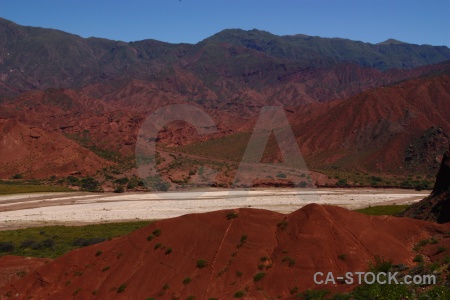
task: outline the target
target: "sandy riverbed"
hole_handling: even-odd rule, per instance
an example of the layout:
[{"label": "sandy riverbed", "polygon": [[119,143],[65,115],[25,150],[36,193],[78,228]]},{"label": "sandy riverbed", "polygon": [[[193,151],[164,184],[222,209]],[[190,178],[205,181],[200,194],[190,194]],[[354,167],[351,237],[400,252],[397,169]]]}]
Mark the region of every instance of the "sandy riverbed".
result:
[{"label": "sandy riverbed", "polygon": [[284,213],[292,212],[309,203],[331,204],[352,209],[385,204],[402,204],[416,202],[427,196],[429,192],[395,189],[317,189],[313,190],[297,189],[260,189],[251,191],[225,190],[212,190],[200,192],[137,193],[115,194],[63,193],[47,193],[0,196],[0,230],[21,227],[54,224],[82,224],[125,220],[170,218],[190,213],[198,213],[224,209],[247,207],[266,209]]}]

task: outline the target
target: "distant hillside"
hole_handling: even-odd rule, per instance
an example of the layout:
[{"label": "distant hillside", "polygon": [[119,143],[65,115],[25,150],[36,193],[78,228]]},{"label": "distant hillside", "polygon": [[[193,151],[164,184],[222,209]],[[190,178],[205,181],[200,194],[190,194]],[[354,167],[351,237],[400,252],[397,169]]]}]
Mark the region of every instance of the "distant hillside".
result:
[{"label": "distant hillside", "polygon": [[[401,174],[417,173],[434,175],[439,167],[440,158],[449,145],[450,123],[447,116],[450,112],[450,78],[447,74],[428,78],[410,80],[391,86],[371,89],[347,99],[321,104],[312,104],[299,107],[286,107],[287,115],[301,150],[311,168],[328,168],[352,171],[372,171]],[[246,134],[238,133],[205,142],[199,142],[181,148],[184,152],[207,157],[217,158],[230,156],[236,161],[240,161],[243,154],[253,127],[250,125],[242,129]],[[274,144],[268,151],[275,158],[282,159]]]},{"label": "distant hillside", "polygon": [[[125,161],[130,170],[139,126],[150,113],[163,106],[175,103],[186,103],[199,107],[212,116],[219,130],[212,136],[199,137],[195,129],[183,123],[172,124],[158,137],[166,146],[175,147],[192,144],[196,155],[219,158],[226,148],[234,164],[246,145],[244,136],[249,134],[262,106],[283,105],[310,167],[383,172],[434,174],[439,157],[447,147],[450,128],[447,116],[450,110],[449,101],[450,48],[424,45],[415,45],[389,40],[376,45],[342,39],[328,39],[303,35],[278,36],[259,30],[225,30],[196,44],[172,44],[149,40],[128,43],[97,38],[83,38],[57,30],[22,26],[0,18],[0,117],[6,122],[19,122],[21,132],[29,128],[40,131],[42,136],[52,136],[55,149],[61,149],[68,138],[78,143],[77,154],[82,153],[88,158],[83,162],[73,155],[76,165],[65,166],[59,158],[60,151],[46,157],[41,151],[45,139],[26,139],[27,146],[38,150],[26,152],[27,161],[57,166],[44,172],[45,168],[24,163],[17,170],[5,161],[0,163],[1,177],[8,178],[19,172],[27,178],[75,173],[92,174],[108,164]],[[97,155],[109,161],[96,160]],[[222,139],[222,143],[216,144],[214,139]],[[238,140],[238,145],[227,141]]]},{"label": "distant hillside", "polygon": [[154,82],[169,77],[174,67],[191,72],[210,88],[218,88],[218,83],[210,81],[219,78],[240,81],[244,79],[253,89],[259,85],[252,81],[252,75],[262,74],[263,83],[278,83],[278,79],[306,69],[331,66],[337,63],[353,63],[363,67],[372,67],[379,70],[396,69],[408,69],[424,65],[438,63],[450,59],[450,50],[446,47],[392,43],[376,45],[343,39],[330,39],[300,35],[290,36],[278,36],[262,31],[225,30],[195,45],[185,44],[172,44],[151,40],[146,40],[128,43],[97,38],[84,38],[57,30],[23,26],[18,25],[4,19],[0,19],[0,94],[13,94],[24,90],[50,88],[79,88],[89,84],[121,79],[140,79]]},{"label": "distant hillside", "polygon": [[58,133],[49,133],[37,128],[30,127],[20,123],[15,120],[3,119],[0,118],[0,146],[0,155],[1,159],[0,170],[0,178],[8,178],[16,174],[32,174],[36,178],[47,178],[53,175],[85,175],[95,173],[96,170],[109,165],[109,163],[88,150]]},{"label": "distant hillside", "polygon": [[400,69],[417,67],[423,65],[438,63],[450,59],[450,49],[444,46],[439,47],[427,45],[418,45],[399,42],[391,39],[383,43],[375,44],[366,43],[338,38],[323,38],[319,37],[302,35],[278,36],[267,32],[254,29],[255,30],[246,31],[238,29],[225,30],[205,40],[206,41],[214,41],[232,44],[242,46],[260,51],[275,57],[299,60],[345,62],[353,62],[363,66],[373,67],[380,70],[385,70],[395,68]]}]

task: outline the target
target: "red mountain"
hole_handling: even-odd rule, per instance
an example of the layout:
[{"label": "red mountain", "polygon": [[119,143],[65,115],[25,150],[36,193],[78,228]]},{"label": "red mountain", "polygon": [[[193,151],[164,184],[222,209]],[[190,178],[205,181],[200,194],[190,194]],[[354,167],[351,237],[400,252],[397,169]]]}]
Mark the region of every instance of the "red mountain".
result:
[{"label": "red mountain", "polygon": [[[441,155],[448,145],[448,82],[450,50],[445,47],[421,46],[389,41],[375,45],[340,39],[325,39],[300,35],[280,37],[263,31],[226,30],[195,45],[182,44],[176,45],[149,40],[127,43],[94,38],[86,39],[59,31],[21,26],[0,18],[0,118],[18,121],[22,124],[49,133],[74,140],[82,147],[86,163],[82,159],[69,168],[61,167],[58,156],[45,156],[40,151],[46,147],[45,139],[33,141],[35,153],[27,158],[31,163],[36,158],[52,167],[35,169],[19,156],[13,168],[8,159],[0,161],[1,177],[7,177],[24,171],[26,177],[65,175],[78,169],[93,171],[107,165],[101,160],[91,164],[92,151],[111,161],[132,161],[137,133],[144,119],[158,108],[175,103],[186,103],[201,108],[213,118],[219,128],[215,135],[199,137],[193,127],[181,122],[170,124],[160,135],[160,141],[167,146],[178,146],[240,133],[249,133],[262,106],[280,105],[285,107],[302,151],[312,168],[332,167],[352,171],[356,169],[380,172],[434,173]],[[204,157],[210,155],[211,149],[206,148]]]},{"label": "red mountain", "polygon": [[[372,89],[344,100],[333,101],[325,104],[313,104],[286,107],[288,118],[296,136],[300,147],[310,167],[317,168],[332,166],[348,170],[360,169],[381,172],[414,172],[434,174],[439,166],[440,157],[448,146],[448,135],[450,127],[447,116],[450,111],[450,82],[448,74],[426,78],[411,80],[395,85]],[[56,134],[62,134],[75,140],[91,150],[95,147],[129,156],[133,154],[137,131],[147,115],[154,110],[170,103],[183,103],[185,98],[175,93],[166,94],[152,89],[153,85],[136,81],[118,93],[112,94],[104,93],[103,98],[111,97],[111,101],[92,98],[78,91],[68,90],[51,90],[26,93],[16,99],[5,101],[1,106],[0,117],[18,120],[22,123]],[[202,137],[203,140],[221,137],[238,132],[251,131],[260,106],[251,106],[247,103],[232,105],[225,109],[210,106],[206,103],[195,104],[205,110],[216,122],[219,130],[216,135]],[[194,129],[182,123],[170,125],[169,131],[161,133],[161,142],[172,145],[192,143],[200,138]],[[88,169],[102,168],[100,163],[90,164]],[[24,170],[5,172],[3,176],[9,176]],[[37,153],[44,160],[50,160],[52,156],[44,157]],[[42,139],[33,141],[43,146]],[[211,153],[206,146],[204,155]],[[252,92],[252,99],[260,98]],[[59,170],[55,169],[52,174],[58,174]],[[37,173],[30,169],[30,175]],[[231,143],[226,147],[235,147]]]},{"label": "red mountain", "polygon": [[15,120],[9,119],[0,119],[0,155],[2,163],[0,166],[0,177],[7,178],[15,174],[28,173],[37,178],[47,178],[53,175],[67,175],[71,174],[84,175],[93,174],[97,170],[104,166],[108,166],[109,162],[105,161],[88,150],[80,146],[75,142],[66,138],[61,134],[53,132],[47,132],[41,129],[25,125]]},{"label": "red mountain", "polygon": [[450,123],[447,116],[450,111],[450,79],[448,75],[408,81],[394,86],[384,87],[369,90],[344,101],[338,101],[329,105],[321,105],[313,106],[309,109],[303,108],[299,112],[291,114],[291,119],[302,151],[313,165],[333,164],[342,167],[351,169],[359,166],[363,169],[369,169],[384,172],[391,172],[395,170],[403,172],[409,169],[425,171],[434,170],[439,166],[440,159],[436,159],[436,155],[441,155],[448,148],[448,137],[446,133],[450,133]]}]

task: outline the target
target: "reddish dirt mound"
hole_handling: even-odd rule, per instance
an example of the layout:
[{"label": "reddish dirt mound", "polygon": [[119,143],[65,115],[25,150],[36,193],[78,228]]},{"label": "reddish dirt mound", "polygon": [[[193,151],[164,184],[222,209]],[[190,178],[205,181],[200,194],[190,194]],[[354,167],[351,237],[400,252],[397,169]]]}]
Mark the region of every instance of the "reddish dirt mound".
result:
[{"label": "reddish dirt mound", "polygon": [[[235,293],[241,291],[247,299],[261,299],[290,296],[290,291],[296,287],[301,291],[314,287],[313,274],[318,271],[325,272],[330,271],[340,275],[348,271],[364,271],[368,269],[368,261],[373,261],[376,255],[397,263],[412,265],[414,243],[434,235],[442,235],[450,230],[450,224],[441,224],[395,217],[371,217],[341,208],[312,204],[288,215],[258,209],[245,209],[188,215],[156,222],[129,235],[89,247],[76,250],[45,265],[0,290],[0,295],[15,295],[17,299],[86,299],[90,298],[105,299],[185,298],[192,295],[197,299],[233,299]],[[354,286],[337,284],[336,286],[319,286],[335,291],[349,290]]]},{"label": "reddish dirt mound", "polygon": [[50,259],[44,259],[27,257],[11,256],[4,256],[0,258],[0,287],[2,287],[9,283],[22,277],[46,263],[50,262]]},{"label": "reddish dirt mound", "polygon": [[55,174],[62,174],[66,175],[74,173],[87,175],[104,166],[109,164],[88,150],[81,147],[75,142],[66,138],[62,134],[46,132],[38,128],[31,127],[11,119],[0,119],[0,155],[1,159],[0,170],[0,178],[7,178],[15,174],[23,173],[25,177],[33,176],[35,178],[46,178]]}]

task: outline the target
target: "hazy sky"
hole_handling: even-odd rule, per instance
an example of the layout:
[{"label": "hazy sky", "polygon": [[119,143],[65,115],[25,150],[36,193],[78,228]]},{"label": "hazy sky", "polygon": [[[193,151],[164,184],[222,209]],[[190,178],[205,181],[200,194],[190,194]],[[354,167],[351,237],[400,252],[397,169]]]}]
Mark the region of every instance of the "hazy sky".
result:
[{"label": "hazy sky", "polygon": [[0,0],[0,16],[22,25],[38,26],[58,29],[85,37],[93,36],[125,41],[134,41],[150,38],[173,43],[195,43],[226,28],[261,29],[280,35],[300,33],[325,37],[340,37],[374,43],[393,38],[406,42],[420,44],[445,45],[450,47],[450,0],[423,1],[411,0],[406,1],[364,0],[305,0],[297,1],[279,0],[275,1],[263,0],[254,1],[244,0],[130,0],[126,1],[98,0]]}]

